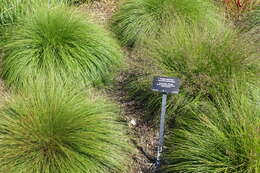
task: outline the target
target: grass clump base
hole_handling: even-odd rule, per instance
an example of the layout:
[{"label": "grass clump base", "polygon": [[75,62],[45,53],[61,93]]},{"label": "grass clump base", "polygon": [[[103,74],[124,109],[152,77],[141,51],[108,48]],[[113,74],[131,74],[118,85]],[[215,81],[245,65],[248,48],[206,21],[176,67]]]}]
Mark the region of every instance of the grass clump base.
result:
[{"label": "grass clump base", "polygon": [[128,155],[131,149],[126,133],[126,127],[123,123],[118,121],[118,108],[114,105],[110,103],[103,97],[93,94],[93,91],[86,92],[83,90],[75,89],[73,85],[58,85],[51,82],[33,82],[30,86],[15,93],[10,96],[0,110],[0,172],[17,173],[91,173],[95,172],[100,173],[110,173],[123,172],[127,170]]},{"label": "grass clump base", "polygon": [[85,16],[83,16],[74,10],[64,7],[60,7],[56,8],[46,8],[38,9],[32,16],[28,16],[8,33],[3,44],[4,54],[2,66],[3,67],[2,76],[8,86],[20,86],[27,80],[28,76],[49,75],[49,71],[54,72],[63,79],[70,77],[73,77],[76,81],[88,84],[99,86],[103,85],[111,79],[115,68],[121,64],[122,60],[122,54],[119,47],[115,41],[111,38],[109,33],[98,26],[88,21]]}]

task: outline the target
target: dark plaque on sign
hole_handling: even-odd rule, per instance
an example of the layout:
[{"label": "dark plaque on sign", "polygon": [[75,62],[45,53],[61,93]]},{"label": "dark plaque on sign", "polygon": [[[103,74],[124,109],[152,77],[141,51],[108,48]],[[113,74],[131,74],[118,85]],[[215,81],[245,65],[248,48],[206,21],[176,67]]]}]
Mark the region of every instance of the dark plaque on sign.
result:
[{"label": "dark plaque on sign", "polygon": [[179,92],[180,83],[180,79],[178,78],[162,77],[154,77],[152,88],[153,91],[161,92],[163,93],[167,93],[178,94]]}]

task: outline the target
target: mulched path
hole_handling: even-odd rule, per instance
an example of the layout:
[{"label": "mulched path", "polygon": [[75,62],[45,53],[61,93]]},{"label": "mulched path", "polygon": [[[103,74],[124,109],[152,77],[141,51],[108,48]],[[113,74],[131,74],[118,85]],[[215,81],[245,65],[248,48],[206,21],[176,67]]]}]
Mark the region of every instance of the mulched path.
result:
[{"label": "mulched path", "polygon": [[125,83],[124,76],[127,74],[121,73],[117,78],[115,88],[107,94],[120,106],[122,112],[121,113],[123,119],[126,120],[131,131],[132,141],[136,148],[136,153],[132,155],[133,160],[132,167],[133,169],[128,173],[151,173],[150,169],[154,161],[155,151],[157,145],[158,131],[148,123],[144,121],[144,113],[140,107],[134,102],[126,98],[127,93],[124,89]]},{"label": "mulched path", "polygon": [[[132,141],[136,147],[136,153],[132,157],[133,159],[132,168],[133,169],[126,173],[152,173],[150,168],[153,164],[156,153],[156,149],[158,136],[158,129],[153,127],[152,125],[144,121],[144,113],[142,109],[138,107],[136,103],[126,98],[127,93],[124,89],[126,76],[128,75],[127,72],[121,72],[116,79],[115,85],[113,89],[108,91],[108,96],[115,102],[120,106],[122,118],[127,122],[131,132]],[[89,4],[84,4],[79,8],[88,15],[97,23],[103,25],[106,29],[112,15],[115,11],[118,5],[118,0],[99,0]],[[132,59],[131,56],[127,56],[126,58],[127,63],[131,63]],[[125,49],[126,55],[130,55],[131,53]]]}]

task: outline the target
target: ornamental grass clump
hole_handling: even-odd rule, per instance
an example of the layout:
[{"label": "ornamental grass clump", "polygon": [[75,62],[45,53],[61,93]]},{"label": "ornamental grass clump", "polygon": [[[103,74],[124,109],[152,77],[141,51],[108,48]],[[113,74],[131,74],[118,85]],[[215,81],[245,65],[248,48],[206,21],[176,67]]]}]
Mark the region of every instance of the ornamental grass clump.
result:
[{"label": "ornamental grass clump", "polygon": [[0,30],[2,30],[6,27],[12,25],[16,23],[20,17],[22,17],[27,14],[30,14],[34,9],[46,4],[51,5],[58,4],[62,4],[63,2],[63,0],[0,0]]},{"label": "ornamental grass clump", "polygon": [[221,18],[218,14],[218,10],[216,6],[211,1],[207,0],[192,0],[194,1],[186,0],[126,0],[119,8],[112,18],[111,25],[112,30],[117,34],[123,45],[131,47],[138,43],[141,44],[151,37],[156,38],[164,28],[173,27],[176,16],[179,16],[186,19],[187,22],[192,22],[199,23],[207,25],[205,26],[212,25],[216,26],[222,22]]},{"label": "ornamental grass clump", "polygon": [[[182,80],[182,85],[186,93],[191,96],[202,95],[212,99],[216,96],[218,92],[225,94],[225,90],[229,88],[233,81],[241,79],[248,79],[240,82],[253,82],[257,80],[259,73],[259,57],[255,55],[256,51],[254,44],[249,40],[241,38],[238,31],[226,30],[213,31],[192,26],[182,23],[175,27],[170,34],[166,33],[159,41],[155,42],[153,49],[155,50],[151,55],[160,70],[167,74],[180,77]],[[247,76],[247,78],[242,77]]]},{"label": "ornamental grass clump", "polygon": [[228,101],[221,98],[218,100],[217,107],[214,106],[208,114],[202,113],[198,110],[194,112],[193,116],[179,117],[180,120],[177,128],[173,129],[171,134],[166,141],[167,150],[164,156],[165,160],[165,164],[163,168],[163,172],[170,173],[179,173],[183,172],[188,173],[224,173],[258,173],[260,169],[260,135],[259,131],[260,117],[260,110],[259,101],[248,99],[253,96],[247,96],[239,91],[238,93],[232,92],[233,97]]},{"label": "ornamental grass clump", "polygon": [[75,85],[67,84],[61,85],[56,83],[46,82],[39,82],[39,80],[12,94],[6,100],[0,111],[0,172],[17,173],[117,173],[121,173],[128,170],[129,155],[131,148],[127,135],[126,125],[117,119],[119,111],[116,105],[112,104],[102,96],[94,94],[93,91],[85,91],[85,89],[76,89]]},{"label": "ornamental grass clump", "polygon": [[64,7],[48,8],[38,9],[32,16],[28,16],[7,33],[3,47],[4,56],[2,61],[2,70],[1,74],[7,85],[12,86],[20,86],[27,80],[28,76],[49,75],[49,71],[56,72],[56,75],[64,79],[71,77],[79,83],[89,84],[97,86],[101,86],[110,80],[114,71],[122,63],[122,55],[119,45],[110,36],[110,34],[99,26],[89,21],[86,17],[72,9]]},{"label": "ornamental grass clump", "polygon": [[207,100],[214,100],[216,96],[221,95],[224,97],[229,97],[226,92],[235,80],[244,83],[253,83],[257,80],[259,73],[259,57],[256,56],[255,46],[248,40],[241,39],[237,33],[228,29],[212,32],[206,29],[204,30],[198,27],[184,23],[180,23],[158,40],[148,45],[147,52],[144,54],[149,57],[143,61],[147,61],[149,65],[143,65],[136,75],[130,76],[126,88],[129,92],[129,96],[133,99],[141,103],[146,105],[148,113],[158,113],[161,101],[159,95],[151,91],[150,87],[153,76],[160,76],[179,77],[181,80],[181,94],[175,98],[178,100],[168,102],[169,112],[172,109],[176,102],[180,104],[181,108],[198,96]]}]

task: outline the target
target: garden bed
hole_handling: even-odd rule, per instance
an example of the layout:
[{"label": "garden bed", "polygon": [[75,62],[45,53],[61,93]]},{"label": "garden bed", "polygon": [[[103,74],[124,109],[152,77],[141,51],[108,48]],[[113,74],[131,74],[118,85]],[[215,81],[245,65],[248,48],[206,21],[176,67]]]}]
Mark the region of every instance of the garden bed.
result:
[{"label": "garden bed", "polygon": [[162,161],[158,172],[167,173],[196,172],[219,173],[225,172],[240,173],[257,173],[260,168],[259,149],[260,98],[259,79],[260,72],[259,43],[259,4],[258,0],[249,1],[245,0],[233,1],[198,0],[194,1],[185,0],[55,0],[30,0],[8,3],[2,2],[0,9],[0,161],[0,173],[32,173],[36,172],[47,173],[71,173],[75,171],[81,173],[152,173],[156,159],[159,133],[159,117],[161,109],[161,93],[151,91],[152,80],[155,75],[181,78],[181,86],[179,95],[168,95],[167,104],[165,141],[161,157]]}]

